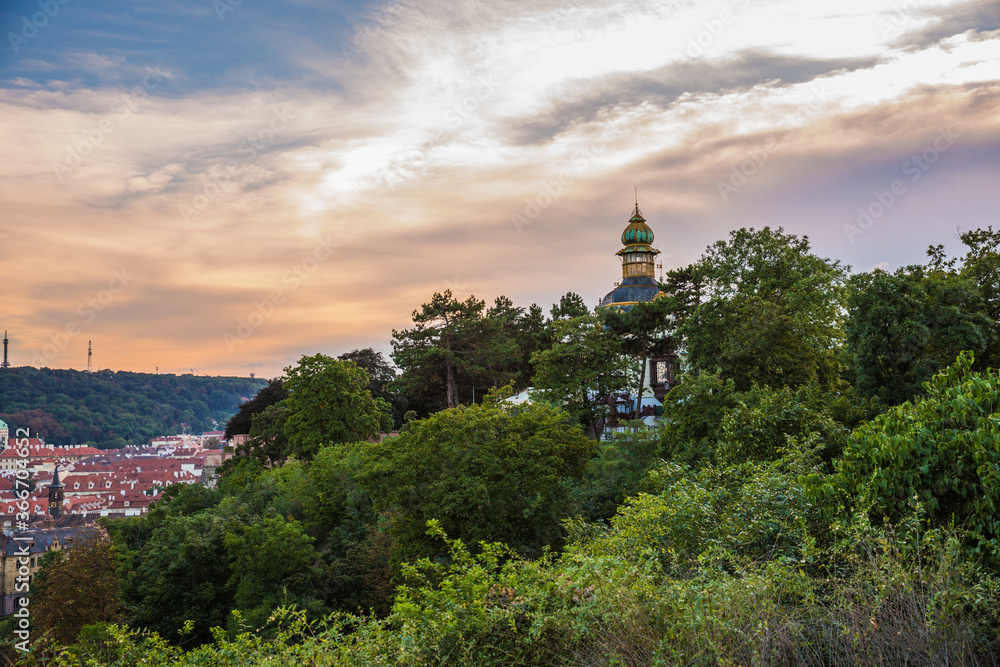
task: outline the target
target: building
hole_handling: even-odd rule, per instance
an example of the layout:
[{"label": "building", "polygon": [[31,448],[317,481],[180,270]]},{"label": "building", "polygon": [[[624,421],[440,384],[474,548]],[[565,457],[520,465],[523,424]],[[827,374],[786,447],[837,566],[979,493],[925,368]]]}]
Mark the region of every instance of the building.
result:
[{"label": "building", "polygon": [[[637,201],[633,213],[621,235],[622,248],[616,253],[622,260],[622,279],[600,302],[599,307],[626,310],[639,303],[651,301],[665,294],[660,289],[655,276],[656,258],[660,251],[652,247],[654,233],[641,213]],[[647,388],[656,399],[648,401],[643,397],[642,412],[661,406],[665,394],[674,383],[676,354],[666,354],[650,358],[643,391]]]},{"label": "building", "polygon": [[[101,450],[89,446],[79,445],[72,445],[65,447],[53,447],[36,438],[9,438],[3,442],[7,443],[7,448],[0,452],[0,470],[17,470],[21,461],[28,465],[48,459],[54,459],[70,463],[76,463],[82,459],[101,454]],[[28,456],[21,456],[26,452]]]}]

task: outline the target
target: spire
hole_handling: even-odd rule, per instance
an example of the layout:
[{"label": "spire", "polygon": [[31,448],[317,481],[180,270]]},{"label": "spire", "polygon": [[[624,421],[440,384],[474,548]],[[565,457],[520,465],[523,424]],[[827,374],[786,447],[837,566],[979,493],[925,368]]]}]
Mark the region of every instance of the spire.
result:
[{"label": "spire", "polygon": [[59,517],[64,497],[64,484],[59,480],[58,466],[57,462],[54,467],[53,479],[49,487],[48,493],[49,507],[49,515],[54,519],[58,519]]},{"label": "spire", "polygon": [[637,185],[635,188],[635,202],[633,215],[629,222],[645,222],[645,219],[642,215],[640,211],[638,206],[637,193]]}]

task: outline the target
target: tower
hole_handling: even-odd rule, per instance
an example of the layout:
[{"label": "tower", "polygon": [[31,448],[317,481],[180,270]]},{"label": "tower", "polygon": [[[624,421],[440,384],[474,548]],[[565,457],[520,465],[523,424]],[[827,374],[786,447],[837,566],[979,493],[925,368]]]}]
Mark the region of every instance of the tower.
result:
[{"label": "tower", "polygon": [[[600,301],[599,307],[627,310],[639,303],[652,301],[663,295],[655,278],[656,256],[661,252],[651,246],[655,236],[638,207],[637,199],[633,212],[621,236],[622,248],[616,253],[622,260],[622,281]],[[666,393],[674,383],[674,367],[676,355],[672,353],[656,354],[649,357],[648,372],[644,376],[650,390],[661,403]]]},{"label": "tower", "polygon": [[660,292],[655,276],[655,257],[661,252],[651,246],[654,235],[640,211],[636,202],[633,214],[621,236],[623,247],[616,253],[622,260],[622,281],[600,301],[599,306],[627,309],[636,303],[650,301],[656,298]]},{"label": "tower", "polygon": [[92,372],[92,342],[88,340],[88,348],[87,371],[88,373]]},{"label": "tower", "polygon": [[9,342],[6,329],[3,341],[4,350],[3,355],[3,360],[0,364],[0,368],[9,368],[10,364],[8,360],[8,346]]},{"label": "tower", "polygon": [[58,463],[54,468],[54,474],[52,482],[49,487],[48,494],[49,508],[48,506],[49,515],[54,519],[58,519],[59,517],[64,498],[64,484],[60,481],[58,471]]}]

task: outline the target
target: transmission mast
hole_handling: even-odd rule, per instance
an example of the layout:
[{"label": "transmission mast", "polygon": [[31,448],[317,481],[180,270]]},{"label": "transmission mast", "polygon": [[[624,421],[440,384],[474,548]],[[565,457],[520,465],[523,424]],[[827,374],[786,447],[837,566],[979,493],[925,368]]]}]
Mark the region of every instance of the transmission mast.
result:
[{"label": "transmission mast", "polygon": [[3,341],[4,352],[3,353],[3,360],[0,364],[0,368],[9,368],[10,364],[8,360],[8,346],[9,342],[6,329]]},{"label": "transmission mast", "polygon": [[88,350],[87,371],[88,373],[92,372],[92,341],[88,341]]}]

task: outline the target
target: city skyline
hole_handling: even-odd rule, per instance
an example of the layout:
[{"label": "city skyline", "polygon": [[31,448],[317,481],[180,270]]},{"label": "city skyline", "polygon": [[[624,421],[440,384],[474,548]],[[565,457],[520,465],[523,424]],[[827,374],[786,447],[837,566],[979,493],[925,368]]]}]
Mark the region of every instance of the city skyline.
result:
[{"label": "city skyline", "polygon": [[391,330],[411,326],[410,313],[439,291],[548,307],[571,290],[593,307],[621,276],[618,237],[632,213],[634,186],[666,269],[688,264],[735,228],[771,226],[811,238],[813,251],[865,271],[924,262],[926,246],[940,243],[957,255],[959,230],[998,224],[1000,159],[1000,12],[996,2],[849,1],[844,3],[659,0],[644,2],[387,3],[359,6],[303,0],[271,7],[244,0],[133,2],[125,12],[109,1],[17,0],[0,9],[0,135],[10,149],[0,168],[0,274],[6,287],[0,321],[10,336],[10,364],[86,369],[88,341],[93,341],[95,369],[274,377],[303,355],[373,347],[389,356]]}]

